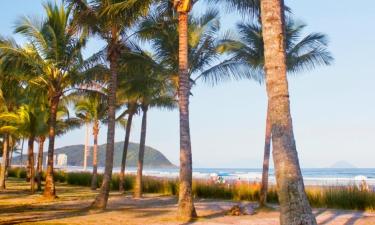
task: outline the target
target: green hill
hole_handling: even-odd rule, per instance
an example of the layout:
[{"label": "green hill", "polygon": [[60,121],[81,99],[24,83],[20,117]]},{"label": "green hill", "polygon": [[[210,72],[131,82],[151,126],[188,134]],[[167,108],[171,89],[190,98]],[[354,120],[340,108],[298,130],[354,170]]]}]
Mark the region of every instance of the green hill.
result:
[{"label": "green hill", "polygon": [[[146,146],[144,158],[144,167],[153,168],[172,168],[176,167],[159,151],[150,147]],[[83,155],[84,145],[73,145],[55,149],[55,155],[62,154],[67,154],[67,166],[83,166]],[[128,167],[136,167],[138,158],[139,144],[134,143],[130,143],[129,146],[126,165]],[[114,163],[114,167],[120,167],[122,158],[123,146],[123,142],[117,142],[115,144]],[[98,146],[98,161],[99,167],[104,167],[105,161],[105,152],[106,144]],[[88,158],[88,166],[92,166],[92,154],[94,148],[90,147],[90,152]],[[19,157],[16,157],[13,161],[16,165],[19,160]],[[46,152],[44,158],[44,165],[46,161]],[[27,156],[24,156],[24,160],[25,160]]]}]

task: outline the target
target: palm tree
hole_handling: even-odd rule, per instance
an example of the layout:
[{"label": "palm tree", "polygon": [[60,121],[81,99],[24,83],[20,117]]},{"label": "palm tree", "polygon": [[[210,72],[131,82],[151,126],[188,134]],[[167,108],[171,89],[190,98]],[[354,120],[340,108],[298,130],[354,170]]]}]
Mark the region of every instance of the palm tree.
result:
[{"label": "palm tree", "polygon": [[73,6],[75,10],[75,20],[77,24],[85,30],[97,35],[107,42],[106,50],[107,54],[106,56],[109,63],[111,73],[108,90],[108,123],[106,155],[104,176],[100,192],[92,206],[94,208],[105,209],[107,204],[110,188],[110,182],[112,175],[114,145],[115,127],[116,93],[117,86],[118,64],[118,60],[122,47],[120,42],[121,38],[130,27],[141,15],[145,15],[148,11],[149,6],[153,0],[136,0],[132,1],[118,0],[94,0],[90,1],[82,0],[67,0],[67,3]]},{"label": "palm tree", "polygon": [[[0,114],[8,113],[12,112],[17,109],[23,99],[24,95],[24,88],[19,80],[17,76],[11,76],[10,74],[3,71],[3,65],[1,65],[0,82]],[[0,134],[2,134],[3,139],[2,143],[3,145],[2,152],[3,160],[1,165],[0,176],[0,191],[5,189],[6,176],[6,172],[9,165],[9,153],[11,149],[12,136],[16,135],[17,129],[6,121],[0,121]]]},{"label": "palm tree", "polygon": [[126,109],[125,114],[128,114],[126,126],[125,131],[124,144],[123,149],[123,153],[121,163],[121,167],[119,177],[119,191],[122,193],[126,192],[125,191],[125,170],[127,155],[129,145],[131,128],[134,115],[137,113],[138,109],[138,105],[137,101],[130,99],[128,99],[126,103],[127,111]]},{"label": "palm tree", "polygon": [[147,120],[147,113],[150,108],[155,107],[172,109],[175,105],[175,98],[173,86],[169,81],[169,75],[164,72],[168,71],[163,67],[163,64],[158,62],[156,56],[144,50],[134,43],[130,43],[132,44],[127,46],[128,50],[126,53],[121,56],[122,66],[123,64],[122,71],[126,76],[122,76],[120,84],[124,86],[124,90],[129,99],[138,99],[140,107],[143,113],[141,129],[139,153],[138,160],[138,166],[134,192],[134,197],[138,198],[142,198],[142,177],[146,138]]},{"label": "palm tree", "polygon": [[178,17],[179,45],[179,63],[178,96],[180,116],[180,172],[179,195],[178,214],[180,218],[188,220],[197,216],[193,202],[192,185],[192,159],[191,142],[189,120],[189,109],[190,83],[190,78],[188,72],[189,68],[188,53],[188,17],[191,7],[191,0],[184,0],[182,1],[174,1],[176,9],[179,15]]},{"label": "palm tree", "polygon": [[[327,38],[324,34],[318,33],[311,33],[305,36],[301,36],[306,25],[300,22],[298,22],[287,16],[286,23],[286,59],[288,73],[295,74],[304,70],[312,70],[317,66],[330,65],[333,59],[327,48],[328,43]],[[230,37],[234,35],[229,35],[224,39],[219,47],[220,51],[224,53],[229,54],[232,59],[227,62],[235,64],[240,62],[242,65],[247,63],[249,71],[263,80],[264,76],[264,47],[260,17],[259,21],[255,21],[237,24],[237,30],[238,38]],[[261,192],[259,202],[262,207],[266,204],[268,185],[269,159],[270,155],[271,129],[269,114],[269,110],[267,110],[266,130],[265,139],[264,155]],[[204,77],[207,79],[214,79],[216,78]]]},{"label": "palm tree", "polygon": [[[154,50],[158,62],[162,64],[164,68],[167,68],[170,82],[175,85],[177,94],[179,96],[180,116],[180,177],[179,208],[178,215],[183,219],[190,219],[196,215],[193,203],[192,188],[192,166],[188,112],[188,101],[192,85],[206,76],[209,76],[215,73],[219,73],[223,74],[222,79],[233,77],[237,78],[248,77],[252,74],[242,71],[236,70],[236,73],[227,74],[227,71],[231,71],[238,67],[233,65],[227,65],[226,61],[220,63],[220,53],[216,50],[220,42],[219,35],[220,24],[217,10],[209,10],[203,15],[199,17],[193,17],[187,18],[187,12],[183,12],[179,13],[179,17],[169,11],[167,5],[162,5],[155,13],[150,15],[140,23],[139,33],[139,37],[144,40],[149,40]],[[184,19],[187,19],[189,24],[188,28],[183,25],[179,27],[180,23],[184,23]],[[179,67],[179,64],[187,64],[188,60],[190,63],[187,68]],[[184,37],[185,28],[189,30],[188,36]],[[179,48],[179,39],[185,47]],[[179,78],[187,76],[187,80]],[[187,42],[184,38],[188,38]],[[185,52],[188,48],[189,52]],[[180,58],[180,53],[183,53]]]},{"label": "palm tree", "polygon": [[285,42],[286,44],[284,9],[284,1],[280,0],[261,0],[261,19],[264,47],[264,51],[266,82],[270,110],[270,114],[273,149],[273,154],[278,193],[280,205],[280,221],[282,225],[291,224],[317,224],[308,201],[305,191],[294,138],[290,108],[289,95],[287,77],[287,60]]},{"label": "palm tree", "polygon": [[35,175],[34,148],[35,136],[37,132],[37,113],[31,107],[27,105],[22,105],[16,112],[12,113],[2,113],[0,116],[0,121],[6,121],[8,125],[13,127],[14,133],[17,133],[22,136],[28,139],[28,162],[27,166],[28,180],[30,183],[30,187],[31,193],[35,193]]},{"label": "palm tree", "polygon": [[107,106],[106,102],[107,102],[106,96],[97,92],[90,92],[82,99],[81,99],[76,103],[75,108],[76,114],[78,118],[85,117],[85,122],[94,124],[93,125],[92,133],[94,138],[93,153],[93,162],[92,160],[93,173],[91,185],[91,190],[96,190],[97,186],[97,168],[98,162],[97,158],[98,154],[98,137],[100,129],[100,122],[104,120],[106,116],[107,112]]},{"label": "palm tree", "polygon": [[53,164],[54,147],[56,131],[56,119],[59,103],[61,98],[68,89],[77,83],[80,76],[77,75],[79,71],[82,59],[81,54],[81,49],[85,42],[84,36],[78,34],[77,29],[70,24],[71,9],[49,3],[45,3],[44,6],[46,17],[43,21],[37,21],[27,17],[24,17],[17,23],[16,32],[24,36],[29,42],[23,48],[11,40],[2,40],[0,44],[0,49],[3,66],[9,70],[30,77],[28,84],[46,91],[48,96],[49,106],[49,129],[48,162],[46,174],[46,183],[44,191],[44,196],[48,198],[56,198],[55,186],[53,176]]}]

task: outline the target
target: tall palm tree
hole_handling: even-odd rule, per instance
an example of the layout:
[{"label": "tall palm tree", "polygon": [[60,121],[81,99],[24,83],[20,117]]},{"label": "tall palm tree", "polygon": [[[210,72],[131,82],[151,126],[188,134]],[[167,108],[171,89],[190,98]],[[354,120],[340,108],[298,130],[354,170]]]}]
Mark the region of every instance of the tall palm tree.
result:
[{"label": "tall palm tree", "polygon": [[188,18],[191,7],[191,0],[185,0],[181,1],[174,1],[176,9],[179,15],[178,17],[179,45],[179,62],[178,95],[180,118],[180,175],[179,192],[178,217],[189,220],[197,216],[193,202],[192,185],[192,158],[191,143],[189,119],[189,109],[190,83],[190,78],[188,72],[189,68],[188,53]]},{"label": "tall palm tree", "polygon": [[22,105],[17,111],[13,113],[4,113],[0,114],[0,120],[7,122],[8,126],[12,126],[15,133],[28,139],[28,165],[27,163],[28,180],[30,183],[30,187],[31,193],[35,193],[35,174],[34,149],[34,145],[35,139],[37,132],[38,114],[33,108],[28,105]]},{"label": "tall palm tree", "polygon": [[[184,219],[190,219],[196,215],[193,203],[192,188],[192,166],[190,142],[190,136],[188,120],[188,101],[192,85],[204,77],[214,73],[223,73],[223,78],[233,77],[237,78],[248,77],[252,74],[237,70],[229,76],[225,77],[226,73],[234,69],[234,65],[227,65],[226,61],[220,62],[220,53],[216,50],[220,41],[219,34],[220,24],[217,10],[208,10],[203,16],[187,18],[187,12],[180,12],[177,18],[173,12],[169,11],[167,5],[162,5],[158,9],[156,13],[150,15],[140,23],[138,36],[142,39],[150,41],[158,61],[167,69],[170,80],[175,86],[180,103],[180,178],[179,207],[178,216]],[[184,23],[184,19],[187,19],[189,24],[188,28],[183,26],[179,27],[180,23]],[[188,68],[183,68],[178,65],[185,64],[190,61]],[[179,49],[179,41],[181,40],[183,47]],[[188,76],[187,81],[179,78]],[[187,28],[189,32],[185,34]],[[179,53],[183,53],[181,58]],[[187,42],[184,38],[188,38]]]},{"label": "tall palm tree", "polygon": [[48,161],[46,175],[46,183],[43,195],[48,198],[56,198],[55,186],[53,176],[53,162],[54,148],[56,129],[56,119],[59,103],[63,95],[69,88],[77,83],[80,76],[77,75],[79,71],[82,59],[81,50],[85,43],[85,37],[80,35],[75,27],[71,26],[71,9],[47,2],[44,6],[46,17],[43,21],[37,21],[27,17],[24,17],[17,23],[16,32],[24,36],[29,42],[23,48],[10,40],[2,40],[0,44],[1,57],[5,68],[10,68],[18,73],[25,74],[30,77],[29,84],[41,89],[46,90],[48,96],[50,117],[49,115],[49,130]]},{"label": "tall palm tree", "polygon": [[93,174],[91,184],[91,189],[96,191],[97,185],[97,174],[98,158],[97,160],[98,154],[98,137],[100,129],[100,122],[106,118],[107,110],[107,100],[106,96],[98,92],[89,92],[83,99],[81,98],[75,105],[75,110],[77,117],[84,117],[86,122],[93,124],[92,132],[94,141],[93,150],[93,162],[92,160]]},{"label": "tall palm tree", "polygon": [[[304,70],[312,70],[317,66],[330,65],[333,59],[330,53],[327,49],[328,43],[327,38],[324,34],[318,33],[311,33],[305,36],[301,36],[306,25],[291,18],[287,16],[285,29],[286,39],[286,56],[287,72],[290,74],[295,74]],[[229,54],[231,58],[228,62],[234,64],[239,63],[243,64],[248,64],[248,70],[263,80],[264,76],[264,47],[260,17],[259,21],[255,20],[251,22],[241,23],[237,24],[237,38],[232,35],[227,35],[227,38],[223,40],[219,48],[221,52]],[[262,179],[262,184],[259,205],[264,206],[267,198],[269,166],[271,135],[271,128],[269,114],[269,110],[267,109],[266,129],[265,140],[263,168]],[[205,77],[205,79],[214,79],[216,78]]]},{"label": "tall palm tree", "polygon": [[306,195],[295,142],[292,124],[287,77],[287,67],[286,44],[284,8],[284,0],[261,0],[261,19],[264,47],[265,68],[267,92],[269,101],[271,126],[272,131],[273,154],[278,193],[280,205],[280,221],[282,225],[296,224],[317,224]]},{"label": "tall palm tree", "polygon": [[131,99],[138,99],[140,107],[143,113],[142,120],[139,151],[138,162],[138,166],[134,192],[134,197],[138,198],[142,197],[142,183],[143,165],[146,139],[147,119],[147,114],[149,109],[155,107],[172,109],[176,105],[173,84],[169,80],[169,76],[162,64],[157,61],[158,58],[150,53],[145,51],[133,42],[128,46],[128,51],[121,56],[122,64],[122,72],[128,76],[122,76],[121,82],[121,86],[124,86],[126,94]]},{"label": "tall palm tree", "polygon": [[107,204],[110,188],[110,182],[112,175],[115,128],[116,92],[117,86],[118,64],[118,60],[122,47],[120,42],[121,38],[141,15],[145,15],[148,11],[149,6],[153,0],[136,0],[132,1],[120,0],[94,0],[90,1],[82,0],[67,0],[67,3],[73,6],[75,10],[75,20],[78,25],[84,29],[94,34],[98,35],[107,42],[106,50],[107,54],[106,56],[109,63],[111,74],[109,82],[108,109],[108,122],[106,156],[104,176],[100,192],[91,207],[105,210]]},{"label": "tall palm tree", "polygon": [[[1,64],[0,83],[0,102],[2,103],[0,106],[0,114],[14,112],[20,104],[24,97],[24,88],[18,77],[12,75],[8,73],[4,72],[3,64]],[[16,135],[17,129],[13,126],[5,121],[0,121],[0,134],[2,134],[3,139],[2,143],[3,145],[2,152],[3,160],[1,165],[0,178],[0,190],[4,190],[6,188],[5,184],[6,180],[6,172],[9,165],[9,154],[11,150],[11,142],[12,136]]]},{"label": "tall palm tree", "polygon": [[128,114],[126,126],[125,131],[124,143],[122,155],[121,166],[119,177],[119,191],[122,193],[126,192],[125,191],[125,170],[127,155],[130,139],[130,135],[132,123],[134,115],[138,112],[138,104],[136,100],[132,99],[128,99],[126,103],[126,107],[127,107],[126,111],[123,113]]}]

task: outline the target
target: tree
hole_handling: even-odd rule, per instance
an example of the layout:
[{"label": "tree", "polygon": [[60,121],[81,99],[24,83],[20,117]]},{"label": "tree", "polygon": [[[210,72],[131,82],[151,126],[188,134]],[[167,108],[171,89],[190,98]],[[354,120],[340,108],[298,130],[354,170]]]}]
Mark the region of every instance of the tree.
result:
[{"label": "tree", "polygon": [[188,55],[188,16],[191,6],[191,0],[185,0],[183,1],[175,1],[175,6],[179,15],[178,21],[179,37],[179,69],[178,96],[180,116],[180,173],[179,194],[178,215],[183,219],[189,220],[197,216],[193,202],[192,185],[192,161],[191,142],[189,120],[189,107],[190,85],[190,80],[188,72],[189,68]]},{"label": "tree", "polygon": [[107,137],[105,169],[102,185],[99,194],[91,207],[105,210],[107,204],[110,188],[110,181],[112,176],[113,162],[115,127],[116,96],[118,69],[118,60],[122,47],[120,42],[121,38],[140,16],[147,13],[152,0],[136,0],[132,1],[118,0],[95,0],[88,2],[85,0],[67,0],[67,3],[74,7],[75,15],[75,21],[82,29],[87,30],[91,33],[98,35],[107,42],[106,51],[106,56],[109,63],[111,73],[108,90],[108,126]]},{"label": "tree", "polygon": [[93,174],[91,184],[91,189],[96,191],[98,181],[97,180],[97,172],[98,162],[97,158],[98,154],[98,137],[100,129],[100,122],[106,118],[107,110],[107,97],[99,92],[90,91],[75,104],[75,109],[77,117],[84,118],[86,123],[92,123],[93,125],[92,133],[94,138],[93,153],[93,162],[92,160]]},{"label": "tree", "polygon": [[128,50],[126,53],[121,56],[122,64],[122,69],[123,75],[120,83],[129,99],[133,100],[138,99],[140,107],[143,113],[142,120],[139,151],[137,173],[134,191],[134,198],[142,198],[142,183],[143,165],[145,149],[147,124],[147,114],[149,109],[154,107],[171,109],[175,106],[176,100],[175,102],[174,88],[173,84],[169,82],[169,76],[162,64],[157,61],[157,57],[148,52],[145,51],[133,42],[132,44],[127,46]]},{"label": "tree", "polygon": [[9,128],[12,127],[13,132],[11,133],[16,133],[21,136],[28,138],[28,162],[27,166],[28,180],[30,183],[30,187],[31,193],[35,193],[35,175],[34,148],[35,136],[37,132],[37,114],[31,107],[27,105],[22,105],[16,112],[12,113],[4,113],[0,114],[0,121],[6,121]]},{"label": "tree", "polygon": [[[1,64],[0,83],[0,114],[12,112],[17,109],[23,99],[24,95],[24,88],[21,83],[17,77],[5,72],[3,69],[3,64]],[[0,134],[2,134],[2,156],[3,156],[0,173],[0,190],[5,190],[6,186],[5,187],[6,177],[6,172],[8,168],[9,157],[9,153],[11,150],[11,140],[16,131],[15,127],[5,121],[0,121]]]},{"label": "tree", "polygon": [[127,107],[127,109],[125,113],[128,114],[126,126],[125,131],[124,144],[123,149],[123,153],[121,162],[121,166],[119,178],[119,191],[122,193],[126,192],[125,191],[125,170],[127,155],[129,145],[131,128],[134,115],[137,113],[138,109],[138,105],[136,101],[132,100],[131,100],[126,103]]},{"label": "tree", "polygon": [[[328,44],[327,38],[324,34],[318,33],[311,33],[305,36],[302,35],[303,29],[307,26],[301,22],[297,22],[290,17],[286,18],[286,56],[287,72],[292,75],[305,70],[312,70],[318,66],[330,65],[333,59],[327,48]],[[239,23],[236,31],[238,38],[235,38],[234,35],[229,35],[224,39],[219,47],[220,51],[224,53],[229,54],[231,59],[228,63],[232,63],[248,64],[248,70],[261,79],[260,81],[264,80],[264,47],[262,32],[262,28],[259,20],[255,20],[251,22]],[[264,206],[267,198],[268,182],[268,178],[271,136],[271,128],[269,116],[269,111],[267,108],[267,115],[264,154],[262,180],[262,184],[260,196],[260,205]]]},{"label": "tree", "polygon": [[49,103],[49,132],[48,159],[46,175],[46,183],[43,195],[48,198],[56,198],[55,186],[53,176],[53,164],[54,147],[56,131],[56,119],[59,103],[61,98],[68,89],[78,83],[80,78],[79,73],[80,65],[82,61],[81,50],[85,43],[85,39],[83,35],[79,33],[77,29],[70,24],[71,9],[49,3],[45,3],[44,6],[46,17],[43,21],[39,21],[26,17],[21,18],[16,27],[16,32],[24,36],[29,41],[24,47],[17,45],[13,40],[2,40],[0,44],[0,49],[3,67],[11,71],[29,78],[28,83],[33,86],[42,90],[46,90]]},{"label": "tree", "polygon": [[[142,40],[149,40],[154,50],[157,61],[167,68],[170,82],[175,85],[176,93],[179,96],[180,114],[180,177],[179,208],[178,215],[183,219],[189,220],[196,215],[193,203],[192,188],[192,166],[189,125],[188,116],[188,102],[191,89],[196,82],[207,76],[212,76],[216,73],[221,73],[223,79],[230,77],[238,78],[243,77],[247,77],[251,74],[244,70],[229,74],[227,72],[237,68],[232,65],[227,65],[226,61],[220,62],[220,54],[217,48],[220,41],[219,35],[220,23],[217,10],[208,10],[204,15],[197,17],[191,17],[188,19],[187,12],[180,12],[178,17],[171,11],[168,4],[162,4],[156,11],[140,23],[138,35]],[[183,24],[185,19],[188,21],[188,27]],[[183,44],[179,47],[179,40]]]},{"label": "tree", "polygon": [[277,184],[277,188],[280,205],[280,220],[281,224],[295,225],[300,224],[317,224],[308,201],[305,191],[294,138],[290,108],[289,95],[287,77],[287,63],[285,40],[284,0],[261,0],[261,18],[264,47],[266,83],[270,110],[270,115],[273,149],[273,154]]}]

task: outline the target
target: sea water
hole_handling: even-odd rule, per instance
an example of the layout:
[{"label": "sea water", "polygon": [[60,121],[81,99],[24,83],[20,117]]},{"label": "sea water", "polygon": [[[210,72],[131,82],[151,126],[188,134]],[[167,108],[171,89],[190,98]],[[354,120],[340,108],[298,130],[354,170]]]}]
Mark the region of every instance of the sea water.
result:
[{"label": "sea water", "polygon": [[[375,185],[375,168],[365,169],[367,168],[314,168],[312,169],[306,168],[302,170],[305,185],[344,185],[357,184],[365,180],[368,185]],[[193,168],[193,177],[199,179],[210,179],[217,176],[221,177],[225,180],[238,180],[252,182],[260,182],[262,175],[262,169],[240,168]],[[168,169],[164,168],[156,169],[158,168],[145,168],[143,172],[144,175],[160,177],[175,178],[179,176],[179,168],[172,168]],[[60,169],[71,171],[83,171],[83,167],[61,167]],[[269,174],[269,179],[270,183],[275,183],[274,169],[270,169]],[[134,168],[126,168],[126,173],[135,174],[137,170]],[[114,168],[114,173],[119,172],[121,168]],[[85,171],[93,171],[89,166]],[[103,172],[105,168],[99,168],[98,171]]]}]

